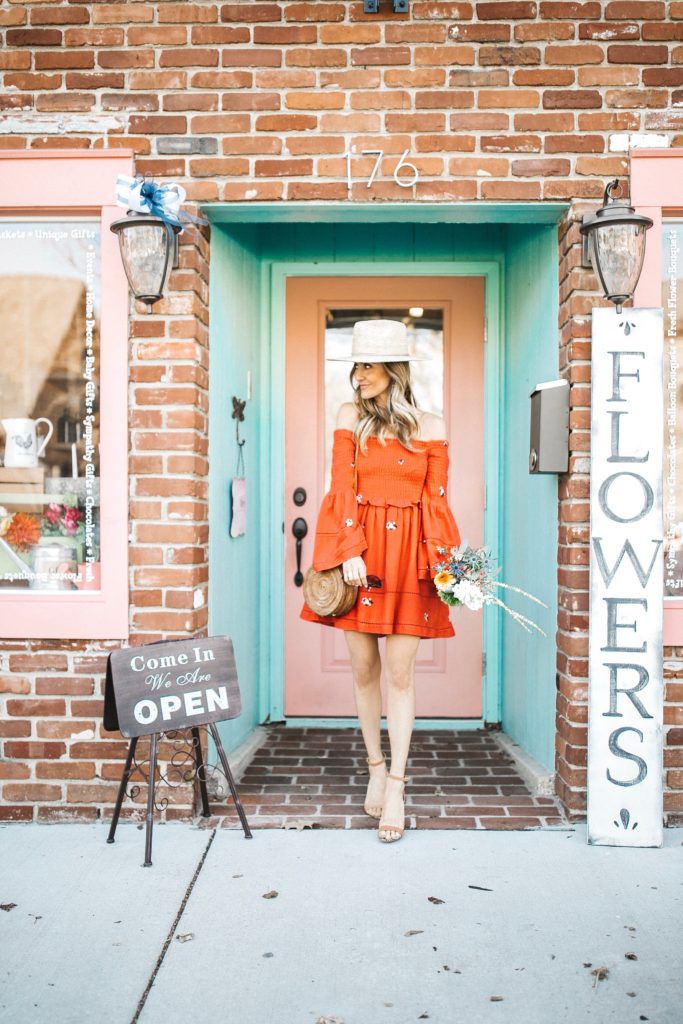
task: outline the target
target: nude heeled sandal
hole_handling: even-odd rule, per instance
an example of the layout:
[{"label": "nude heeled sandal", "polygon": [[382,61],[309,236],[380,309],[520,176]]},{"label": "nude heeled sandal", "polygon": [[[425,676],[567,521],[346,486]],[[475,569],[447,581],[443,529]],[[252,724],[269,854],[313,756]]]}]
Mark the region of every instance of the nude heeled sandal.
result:
[{"label": "nude heeled sandal", "polygon": [[[366,759],[368,766],[376,766],[385,763],[386,759],[383,756],[380,760],[376,761],[370,761],[367,757]],[[367,807],[364,803],[364,810],[366,814],[375,819],[379,819],[382,815],[371,814]]]},{"label": "nude heeled sandal", "polygon": [[[405,828],[386,823],[379,826],[378,835],[380,841],[387,843],[398,841],[404,835]],[[407,780],[407,776],[397,776],[387,772],[387,777],[402,781],[403,783],[403,790],[405,790],[405,783]],[[380,832],[388,832],[393,831],[400,833],[397,838],[389,838],[381,835]]]}]

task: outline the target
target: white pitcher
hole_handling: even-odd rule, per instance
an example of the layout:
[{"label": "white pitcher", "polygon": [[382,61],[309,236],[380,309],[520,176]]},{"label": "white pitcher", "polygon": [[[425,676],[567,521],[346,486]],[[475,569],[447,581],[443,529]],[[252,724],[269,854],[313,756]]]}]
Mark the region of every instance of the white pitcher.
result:
[{"label": "white pitcher", "polygon": [[[38,466],[38,459],[42,455],[53,432],[53,424],[46,418],[41,417],[35,420],[27,418],[12,418],[1,420],[6,436],[5,444],[4,463],[5,467],[29,468]],[[47,432],[40,438],[37,433],[37,426],[42,423],[47,425]]]}]

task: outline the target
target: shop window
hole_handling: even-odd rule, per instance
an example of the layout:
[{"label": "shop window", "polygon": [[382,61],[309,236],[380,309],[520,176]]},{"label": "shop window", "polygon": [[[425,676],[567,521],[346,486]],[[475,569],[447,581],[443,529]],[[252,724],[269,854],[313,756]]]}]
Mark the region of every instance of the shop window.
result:
[{"label": "shop window", "polygon": [[0,636],[16,638],[118,639],[128,636],[127,527],[127,288],[110,223],[120,212],[114,204],[116,175],[130,172],[130,157],[125,154],[84,155],[66,152],[53,157],[8,151],[0,156],[1,191],[0,196],[0,337],[3,355],[0,373]]},{"label": "shop window", "polygon": [[664,393],[665,399],[663,490],[665,552],[664,591],[667,597],[683,597],[683,376],[680,369],[683,364],[683,218],[669,219],[664,218],[661,236],[662,297],[661,301],[664,313]]},{"label": "shop window", "polygon": [[27,589],[58,594],[87,589],[101,590],[100,473],[100,420],[99,393],[101,289],[100,224],[95,219],[81,220],[21,220],[3,223],[0,229],[0,345],[6,357],[0,366],[0,424],[4,434],[0,478],[0,587],[3,591]]}]

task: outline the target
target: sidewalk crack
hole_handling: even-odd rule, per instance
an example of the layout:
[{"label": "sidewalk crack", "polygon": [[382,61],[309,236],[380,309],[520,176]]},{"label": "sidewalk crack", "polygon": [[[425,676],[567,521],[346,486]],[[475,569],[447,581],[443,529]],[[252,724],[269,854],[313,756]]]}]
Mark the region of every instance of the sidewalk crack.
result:
[{"label": "sidewalk crack", "polygon": [[167,952],[194,887],[203,867],[212,844],[216,835],[217,829],[214,829],[199,861],[193,876],[189,883],[175,918],[172,924],[146,987],[139,1001],[134,1015],[130,1024],[137,1024]]}]

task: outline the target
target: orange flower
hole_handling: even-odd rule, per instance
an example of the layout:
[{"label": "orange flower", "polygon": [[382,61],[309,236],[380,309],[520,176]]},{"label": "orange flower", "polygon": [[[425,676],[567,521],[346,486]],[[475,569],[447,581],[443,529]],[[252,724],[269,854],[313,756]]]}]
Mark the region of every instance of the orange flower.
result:
[{"label": "orange flower", "polygon": [[25,551],[37,543],[41,536],[41,528],[37,517],[25,513],[17,512],[13,516],[5,534],[5,539],[18,550]]}]

